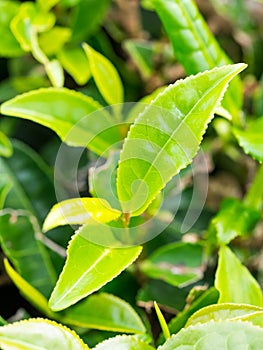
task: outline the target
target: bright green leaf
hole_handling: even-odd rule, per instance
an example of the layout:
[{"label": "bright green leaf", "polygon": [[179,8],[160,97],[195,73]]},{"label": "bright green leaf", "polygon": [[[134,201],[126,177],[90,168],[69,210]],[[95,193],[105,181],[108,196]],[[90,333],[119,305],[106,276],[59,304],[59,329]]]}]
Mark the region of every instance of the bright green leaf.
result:
[{"label": "bright green leaf", "polygon": [[155,251],[154,253],[141,263],[140,268],[146,275],[152,278],[164,280],[166,282],[174,286],[179,286],[181,287],[194,282],[202,278],[202,252],[203,250],[201,245],[188,243],[174,243],[163,246]]},{"label": "bright green leaf", "polygon": [[232,78],[245,68],[244,64],[225,66],[180,80],[166,89],[160,94],[154,100],[137,119],[135,123],[131,128],[122,150],[117,177],[117,191],[124,212],[131,213],[132,216],[137,216],[144,212],[152,201],[165,186],[173,176],[188,165],[196,154],[207,126],[213,117],[216,108],[220,102],[228,85]]},{"label": "bright green leaf", "polygon": [[247,129],[245,130],[238,129],[234,129],[234,133],[241,147],[242,147],[246,154],[250,154],[253,158],[260,162],[263,162],[263,117],[261,117],[254,121],[249,124]]},{"label": "bright green leaf", "polygon": [[6,157],[10,157],[11,156],[13,152],[12,145],[8,138],[4,133],[0,131],[0,156]]},{"label": "bright green leaf", "polygon": [[24,279],[12,268],[7,259],[5,259],[4,262],[5,268],[8,275],[24,297],[35,307],[46,315],[50,317],[54,317],[48,306],[48,300],[36,289],[32,286]]},{"label": "bright green leaf", "polygon": [[112,338],[101,343],[94,348],[94,350],[108,350],[112,349],[117,350],[154,350],[154,348],[142,341],[133,336],[118,336],[114,338]]},{"label": "bright green leaf", "polygon": [[[212,225],[210,229],[211,230],[215,229],[217,238],[219,244],[228,244],[230,241],[239,236],[244,236],[251,232],[255,227],[261,216],[260,212],[243,204],[240,200],[229,198],[223,201],[220,211],[217,214],[212,221]],[[238,218],[234,221],[233,218]]]},{"label": "bright green leaf", "polygon": [[[68,248],[68,257],[66,263],[50,299],[50,308],[55,311],[61,310],[66,308],[94,292],[118,275],[138,257],[142,249],[140,246],[128,248],[108,248],[89,242],[82,232],[81,228],[73,237]],[[97,232],[101,229],[99,224],[95,227]]]},{"label": "bright green leaf", "polygon": [[[150,0],[161,19],[173,46],[174,52],[177,59],[184,67],[188,75],[193,74],[227,64],[232,62],[223,51],[214,37],[205,21],[201,15],[194,0]],[[223,107],[227,109],[233,117],[236,122],[239,123],[239,111],[242,105],[242,88],[239,78],[236,78],[230,85],[228,90],[222,102]]]},{"label": "bright green leaf", "polygon": [[186,327],[194,325],[200,323],[205,323],[213,320],[214,321],[234,320],[241,317],[250,315],[256,312],[263,311],[263,309],[259,307],[245,304],[225,303],[220,304],[212,305],[203,308],[199,310],[190,317],[187,322]]},{"label": "bright green leaf", "polygon": [[120,78],[118,73],[116,69],[110,61],[104,56],[95,50],[85,43],[84,42],[83,47],[85,52],[88,58],[90,67],[91,73],[99,90],[101,94],[105,100],[109,105],[114,104],[123,103],[123,86]]},{"label": "bright green leaf", "polygon": [[158,348],[158,350],[206,350],[210,349],[217,350],[243,350],[247,349],[260,350],[262,349],[263,329],[255,326],[247,322],[233,322],[229,321],[215,322],[212,321],[207,323],[194,325],[182,330],[176,335],[172,336],[164,345]]},{"label": "bright green leaf", "polygon": [[16,15],[19,10],[19,3],[12,1],[5,1],[1,0],[0,3],[0,30],[1,34],[0,47],[0,56],[7,57],[17,57],[23,55],[24,53],[19,43],[14,36],[10,28],[10,24],[12,19]]},{"label": "bright green leaf", "polygon": [[219,294],[217,290],[213,287],[212,287],[205,291],[195,300],[186,308],[175,317],[172,319],[168,325],[171,334],[175,334],[176,333],[183,327],[184,327],[188,320],[191,315],[192,315],[198,310],[209,305],[214,304],[218,301]]},{"label": "bright green leaf", "polygon": [[244,265],[242,265],[233,252],[226,246],[221,246],[219,253],[219,259],[217,271],[216,270],[215,287],[220,291],[219,303],[227,303],[231,302],[236,303],[242,303],[254,305],[259,306],[263,306],[263,297],[261,289],[257,282]]},{"label": "bright green leaf", "polygon": [[[42,33],[39,37],[39,44],[40,48],[44,51],[46,55],[53,55],[57,54],[70,39],[71,37],[71,31],[69,28],[56,26],[47,32]],[[77,60],[75,63],[77,66],[79,63]],[[53,39],[55,38],[56,40]]]},{"label": "bright green leaf", "polygon": [[76,224],[82,225],[88,223],[89,218],[93,218],[95,221],[106,223],[117,219],[122,214],[118,210],[112,209],[106,200],[101,199],[97,198],[72,198],[59,203],[54,206],[49,213],[44,223],[43,228],[44,232],[52,229],[58,226],[69,224],[73,225]]},{"label": "bright green leaf", "polygon": [[37,319],[31,319],[13,323],[5,326],[0,327],[0,345],[3,350],[45,350],[82,350],[89,349],[87,345],[80,339],[76,333],[61,325],[49,320],[39,318]]},{"label": "bright green leaf", "polygon": [[155,302],[154,301],[154,306],[158,319],[160,325],[163,332],[163,334],[166,340],[170,338],[170,332],[168,326],[164,317],[157,303]]},{"label": "bright green leaf", "polygon": [[64,311],[64,316],[62,315],[62,322],[75,326],[86,328],[97,329],[109,331],[129,333],[145,333],[145,328],[140,318],[131,306],[123,300],[115,296],[105,293],[99,293],[91,296]]},{"label": "bright green leaf", "polygon": [[77,83],[77,84],[82,85],[86,84],[89,79],[91,76],[88,59],[87,58],[82,48],[65,49],[65,48],[58,53],[58,58],[63,67],[74,79]]},{"label": "bright green leaf", "polygon": [[[72,146],[87,146],[96,153],[101,154],[113,144],[117,142],[122,138],[119,133],[118,129],[114,127],[114,122],[104,110],[95,115],[91,113],[101,110],[102,106],[89,97],[77,92],[65,88],[61,89],[51,88],[47,89],[41,89],[20,95],[13,99],[2,104],[1,109],[2,114],[28,119],[48,127],[57,133],[63,141]],[[91,119],[96,118],[96,123]]]},{"label": "bright green leaf", "polygon": [[57,4],[60,0],[37,0],[37,2],[42,9],[46,11],[48,11]]}]

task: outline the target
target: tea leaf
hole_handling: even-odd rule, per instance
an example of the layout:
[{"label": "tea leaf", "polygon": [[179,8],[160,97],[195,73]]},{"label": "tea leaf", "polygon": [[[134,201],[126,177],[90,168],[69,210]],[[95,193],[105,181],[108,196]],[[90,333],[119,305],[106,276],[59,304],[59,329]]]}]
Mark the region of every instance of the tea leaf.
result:
[{"label": "tea leaf", "polygon": [[44,222],[43,227],[44,232],[50,230],[55,227],[68,224],[72,225],[76,224],[81,225],[86,224],[90,217],[97,221],[104,223],[118,219],[121,214],[118,210],[112,209],[106,200],[101,199],[97,198],[74,198],[63,201],[57,204],[52,208]]},{"label": "tea leaf", "polygon": [[64,88],[60,89],[54,88],[44,88],[20,95],[2,104],[1,109],[1,113],[7,115],[31,120],[41,124],[55,131],[63,141],[72,146],[86,146],[98,154],[102,153],[122,138],[119,133],[118,129],[114,127],[114,122],[104,110],[100,112],[99,118],[96,118],[96,124],[94,122],[92,113],[101,109],[103,107],[91,98],[80,93]]},{"label": "tea leaf", "polygon": [[245,68],[245,64],[238,64],[220,67],[179,81],[171,85],[155,98],[152,102],[140,115],[131,128],[122,150],[117,177],[117,190],[123,211],[133,216],[137,216],[144,212],[152,201],[165,186],[171,178],[188,165],[196,154],[208,124],[211,120],[216,109],[222,98],[230,80]]},{"label": "tea leaf", "polygon": [[[94,292],[118,275],[137,258],[143,247],[119,248],[110,248],[101,246],[91,242],[82,234],[82,228],[73,237],[68,248],[68,257],[66,263],[53,292],[50,299],[50,306],[53,311],[58,311],[66,308]],[[100,225],[97,223],[96,231],[100,231]]]},{"label": "tea leaf", "polygon": [[13,323],[11,324],[0,327],[0,345],[3,350],[17,350],[30,349],[34,350],[38,349],[53,350],[55,349],[60,350],[89,350],[88,346],[81,340],[75,332],[53,321],[37,318],[39,319],[31,319]]},{"label": "tea leaf", "polygon": [[260,350],[262,347],[263,329],[253,325],[251,323],[238,321],[234,322],[228,321],[216,322],[211,321],[203,324],[198,324],[181,330],[178,334],[173,336],[162,346],[157,349],[160,350],[195,350],[198,343],[198,350],[205,350],[209,349],[218,350],[238,350],[250,348],[254,350]]},{"label": "tea leaf", "polygon": [[107,350],[111,349],[118,350],[153,350],[155,349],[146,343],[138,339],[134,336],[118,336],[105,341],[104,341],[95,347],[93,350]]},{"label": "tea leaf", "polygon": [[116,69],[110,61],[104,56],[89,46],[88,44],[84,43],[83,46],[85,52],[88,58],[91,73],[99,90],[101,94],[105,100],[109,105],[114,104],[123,103],[123,86],[120,78],[118,73]]},{"label": "tea leaf", "polygon": [[219,303],[227,303],[231,302],[236,303],[242,303],[254,305],[259,306],[263,306],[263,297],[261,289],[257,282],[245,266],[244,267],[231,250],[225,246],[221,246],[219,253],[219,258],[218,267],[216,272],[215,283],[215,287],[220,291]]}]

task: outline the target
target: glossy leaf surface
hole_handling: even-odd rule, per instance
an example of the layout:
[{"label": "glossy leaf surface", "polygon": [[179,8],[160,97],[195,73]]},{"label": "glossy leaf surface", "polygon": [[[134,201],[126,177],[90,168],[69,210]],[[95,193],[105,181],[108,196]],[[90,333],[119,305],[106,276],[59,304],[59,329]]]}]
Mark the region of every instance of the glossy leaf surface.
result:
[{"label": "glossy leaf surface", "polygon": [[[194,0],[150,0],[161,19],[167,33],[173,46],[175,55],[178,60],[184,67],[188,75],[193,74],[227,64],[232,63],[220,47],[200,13]],[[242,104],[242,90],[240,81],[237,77],[231,84],[223,100],[222,104],[238,122],[239,119],[238,114]]]},{"label": "glossy leaf surface", "polygon": [[105,293],[100,293],[87,297],[86,299],[64,311],[63,322],[76,326],[87,328],[128,333],[144,333],[146,330],[141,320],[133,308],[125,301],[113,295]]},{"label": "glossy leaf surface", "polygon": [[205,307],[199,310],[190,317],[187,322],[186,327],[200,323],[205,323],[213,320],[215,321],[234,320],[241,317],[250,315],[263,310],[263,309],[255,306],[245,304],[223,303],[225,304],[210,305],[212,306]]},{"label": "glossy leaf surface", "polygon": [[[160,350],[205,350],[209,349],[218,350],[238,350],[250,348],[254,350],[260,350],[262,347],[263,329],[255,326],[249,323],[241,322],[233,322],[227,321],[217,322],[211,322],[195,325],[182,330],[178,334],[173,336],[162,346],[157,349]],[[196,346],[198,343],[198,349]]]},{"label": "glossy leaf surface", "polygon": [[99,90],[101,94],[105,100],[109,105],[114,104],[123,103],[123,86],[118,73],[116,69],[110,61],[104,56],[95,50],[85,43],[84,42],[83,47],[85,52],[88,58],[90,70],[92,75]]},{"label": "glossy leaf surface", "polygon": [[232,251],[226,246],[221,246],[219,253],[219,258],[218,267],[216,272],[215,287],[220,291],[219,303],[228,303],[228,302],[249,304],[259,306],[263,306],[263,297],[261,289],[257,282],[245,266],[241,264],[241,263]]},{"label": "glossy leaf surface", "polygon": [[155,349],[146,343],[138,339],[133,336],[118,336],[114,338],[112,338],[101,343],[94,348],[94,350],[107,350],[111,349],[118,350],[151,350]]},{"label": "glossy leaf surface", "polygon": [[62,350],[85,350],[89,349],[78,336],[76,333],[61,325],[51,321],[42,319],[31,319],[7,325],[0,328],[0,345],[3,350],[22,350],[26,349],[39,350],[55,350],[53,349]]},{"label": "glossy leaf surface", "polygon": [[113,144],[121,139],[118,131],[114,126],[113,122],[108,114],[104,110],[95,116],[91,114],[103,108],[91,98],[77,92],[66,89],[47,88],[49,89],[41,89],[20,95],[13,99],[2,104],[1,109],[2,114],[28,119],[48,127],[57,133],[60,138],[68,144],[74,146],[87,146],[95,152],[101,154]]},{"label": "glossy leaf surface", "polygon": [[[68,257],[66,263],[50,299],[50,306],[52,310],[57,311],[62,310],[94,292],[118,275],[138,257],[142,249],[140,246],[128,248],[107,248],[93,243],[87,240],[80,232],[84,229],[80,229],[74,236],[71,241],[68,248]],[[100,230],[99,224],[96,230]]]},{"label": "glossy leaf surface", "polygon": [[243,149],[246,154],[250,154],[253,158],[260,162],[260,163],[263,162],[263,117],[261,117],[256,120],[252,122],[251,122],[246,130],[236,129],[235,128],[234,133],[240,145]]},{"label": "glossy leaf surface", "polygon": [[139,215],[144,212],[147,207],[173,176],[188,165],[196,154],[207,126],[213,117],[216,108],[220,102],[230,80],[246,67],[242,64],[225,66],[177,81],[174,85],[171,85],[160,94],[154,100],[137,119],[131,128],[122,150],[119,166],[117,180],[118,195],[122,205],[123,211],[135,216]]},{"label": "glossy leaf surface", "polygon": [[72,198],[64,201],[57,204],[52,208],[44,222],[43,228],[44,232],[50,230],[55,227],[68,224],[71,225],[82,225],[87,223],[90,217],[97,221],[105,223],[111,221],[115,220],[122,214],[117,210],[111,208],[107,201],[97,198]]}]

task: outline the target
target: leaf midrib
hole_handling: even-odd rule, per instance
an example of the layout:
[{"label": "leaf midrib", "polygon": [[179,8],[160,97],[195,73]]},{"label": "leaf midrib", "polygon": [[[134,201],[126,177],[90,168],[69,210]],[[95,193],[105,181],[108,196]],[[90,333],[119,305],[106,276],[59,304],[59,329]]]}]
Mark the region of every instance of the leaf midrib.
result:
[{"label": "leaf midrib", "polygon": [[[205,97],[223,81],[226,77],[224,76],[219,80],[217,80],[215,84],[207,89],[206,91],[198,101],[198,102],[194,104],[194,105],[187,114],[185,114],[184,118],[181,119],[176,128],[172,133],[165,143],[162,148],[157,154],[155,158],[148,169],[145,175],[141,180],[141,184],[139,186],[137,190],[137,194],[139,190],[140,191],[142,184],[145,180],[154,166],[168,144],[174,136],[177,131],[189,116],[196,107],[202,102]],[[154,107],[154,102],[158,99],[158,95],[157,98],[153,101],[151,105],[149,105],[143,113],[144,113],[140,119],[148,112],[153,105]],[[157,197],[156,196],[162,189],[165,185],[165,184],[157,191],[155,191],[156,193],[152,200],[153,200]],[[187,164],[177,169],[177,173],[181,170],[187,166]],[[169,88],[170,87],[168,87],[162,94],[166,92]],[[138,120],[138,121],[134,126],[140,122],[140,120]],[[232,71],[229,75],[233,74]],[[143,204],[139,209],[144,206]],[[171,87],[175,89],[175,86]],[[171,178],[175,175],[173,175],[169,178]]]}]

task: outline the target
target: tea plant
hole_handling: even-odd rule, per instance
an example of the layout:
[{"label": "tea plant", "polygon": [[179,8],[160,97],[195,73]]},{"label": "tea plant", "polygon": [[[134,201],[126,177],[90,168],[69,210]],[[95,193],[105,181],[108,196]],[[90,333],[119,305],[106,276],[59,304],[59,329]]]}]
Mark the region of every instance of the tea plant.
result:
[{"label": "tea plant", "polygon": [[[194,208],[190,228],[181,216],[191,209],[190,189],[194,190],[196,175],[193,163],[201,155],[200,144],[206,153],[213,152],[211,134],[218,138],[232,159],[238,159],[242,151],[261,163],[263,159],[262,116],[246,123],[242,109],[243,100],[242,81],[237,75],[247,67],[246,63],[233,64],[218,43],[202,17],[194,1],[150,0],[143,2],[142,6],[157,13],[171,42],[176,59],[183,65],[188,76],[145,96],[136,104],[124,103],[129,84],[125,78],[126,71],[101,53],[92,34],[97,32],[100,39],[105,38],[98,29],[111,1],[57,0],[18,3],[2,0],[0,4],[4,15],[0,20],[0,27],[5,39],[0,45],[0,54],[13,60],[30,61],[34,67],[27,76],[12,78],[2,86],[13,86],[1,106],[3,132],[0,133],[0,238],[6,272],[26,300],[34,307],[37,318],[25,315],[27,319],[8,323],[1,318],[0,344],[3,349],[90,349],[160,349],[237,349],[246,348],[261,349],[263,337],[263,297],[260,285],[242,261],[242,243],[247,242],[260,223],[262,212],[263,192],[261,184],[263,176],[261,165],[243,198],[224,198],[219,209],[191,241],[191,234],[202,208]],[[9,119],[5,115],[31,121],[53,130],[63,143],[57,153],[53,169],[29,146],[8,137]],[[142,72],[143,79],[152,75],[155,68],[148,62],[155,49],[130,39],[124,44]],[[137,305],[154,308],[162,332],[152,332],[147,312],[138,309]],[[64,84],[64,69],[79,86],[89,82],[87,90],[77,91]],[[89,193],[79,195],[79,173],[84,170],[89,182]],[[22,89],[14,89],[14,80],[24,83]],[[186,224],[188,241],[180,234]],[[218,251],[218,264],[214,264],[214,253]],[[181,203],[177,192],[181,185]],[[109,26],[115,36],[119,31]],[[101,96],[91,91],[93,86]],[[201,173],[208,164],[202,164]],[[212,272],[215,278],[206,276]],[[79,163],[84,165],[80,172]],[[40,72],[35,76],[34,69]]]}]

